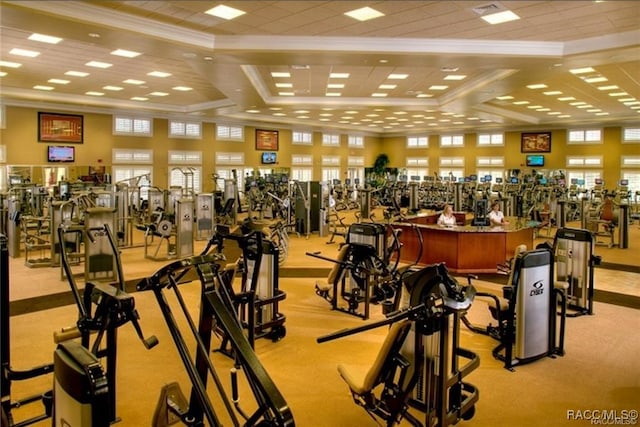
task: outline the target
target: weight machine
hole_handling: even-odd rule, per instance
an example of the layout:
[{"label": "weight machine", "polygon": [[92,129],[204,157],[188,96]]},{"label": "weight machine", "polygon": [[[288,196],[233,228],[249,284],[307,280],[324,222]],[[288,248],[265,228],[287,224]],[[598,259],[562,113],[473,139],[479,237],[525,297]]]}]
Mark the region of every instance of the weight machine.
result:
[{"label": "weight machine", "polygon": [[[471,307],[476,289],[471,285],[462,288],[454,278],[450,276],[444,264],[435,264],[430,266],[409,270],[401,280],[401,288],[397,287],[396,301],[401,306],[385,319],[371,324],[341,331],[318,338],[316,342],[321,343],[359,333],[382,326],[391,325],[390,331],[375,362],[362,383],[358,382],[343,364],[338,366],[338,371],[349,387],[355,403],[363,407],[374,419],[381,418],[390,427],[405,419],[412,425],[418,427],[445,427],[473,417],[479,396],[476,387],[463,380],[479,366],[479,356],[459,346],[460,316]],[[417,411],[424,415],[424,423],[413,413]],[[462,359],[467,359],[463,366]]]},{"label": "weight machine", "polygon": [[[151,276],[143,279],[137,285],[138,291],[153,291],[192,385],[188,402],[176,382],[163,387],[152,425],[158,427],[180,422],[189,426],[201,426],[206,418],[209,426],[221,426],[225,422],[221,417],[223,412],[233,425],[240,426],[239,416],[243,418],[245,426],[272,426],[293,427],[295,423],[290,408],[254,352],[234,311],[234,306],[221,277],[220,263],[225,258],[219,254],[208,254],[175,261],[163,267]],[[214,326],[221,329],[231,345],[237,362],[230,374],[231,399],[219,377],[213,362],[209,357]],[[177,300],[196,344],[196,357],[192,358],[184,336],[164,293],[164,289],[173,289]],[[192,318],[180,291],[180,284],[199,279],[202,288],[197,325]],[[244,373],[256,403],[254,412],[249,414],[244,412],[239,404],[238,371]],[[207,380],[211,376],[221,401],[220,405],[214,405],[207,391]]]}]

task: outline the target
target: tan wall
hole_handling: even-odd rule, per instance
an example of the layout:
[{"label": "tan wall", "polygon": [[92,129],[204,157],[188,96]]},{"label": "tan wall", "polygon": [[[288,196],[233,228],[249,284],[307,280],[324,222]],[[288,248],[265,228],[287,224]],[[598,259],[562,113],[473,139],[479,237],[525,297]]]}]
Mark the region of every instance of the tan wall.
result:
[{"label": "tan wall", "polygon": [[[69,114],[82,114],[84,118],[84,144],[76,144],[76,162],[69,166],[69,179],[86,174],[88,166],[106,166],[108,172],[112,162],[112,148],[154,149],[154,184],[166,188],[168,180],[167,154],[169,150],[194,150],[203,152],[203,191],[211,191],[214,183],[205,178],[215,171],[214,158],[216,151],[244,152],[246,165],[260,167],[260,152],[255,150],[255,127],[245,126],[245,142],[216,141],[214,123],[204,123],[202,140],[190,140],[168,137],[168,119],[154,119],[154,137],[113,136],[112,131],[112,116],[108,114],[85,113],[78,110]],[[391,167],[404,167],[406,156],[428,156],[431,174],[438,169],[439,156],[465,156],[466,175],[475,173],[476,156],[505,156],[505,169],[524,169],[525,155],[520,152],[520,131],[505,132],[505,147],[476,147],[476,133],[465,133],[465,148],[439,148],[439,135],[429,135],[429,149],[406,149],[406,137],[391,137],[385,138],[365,137],[365,149],[347,148],[347,135],[341,132],[341,147],[325,147],[321,145],[322,133],[314,132],[312,146],[291,145],[292,132],[287,129],[279,129],[278,167],[291,168],[291,154],[311,154],[315,156],[314,179],[319,180],[321,176],[320,155],[339,155],[343,160],[341,169],[346,170],[346,156],[364,156],[366,167],[372,166],[376,156],[381,153],[389,155]],[[621,144],[621,126],[603,127],[604,144],[590,145],[566,145],[566,129],[552,130],[551,153],[545,154],[545,169],[566,169],[566,155],[602,155],[604,160],[603,177],[608,188],[620,179],[620,155],[640,155],[640,144]],[[37,109],[14,107],[6,107],[6,129],[0,130],[0,143],[7,146],[7,165],[47,165],[46,156],[47,143],[37,142]],[[34,175],[36,183],[39,178]]]}]

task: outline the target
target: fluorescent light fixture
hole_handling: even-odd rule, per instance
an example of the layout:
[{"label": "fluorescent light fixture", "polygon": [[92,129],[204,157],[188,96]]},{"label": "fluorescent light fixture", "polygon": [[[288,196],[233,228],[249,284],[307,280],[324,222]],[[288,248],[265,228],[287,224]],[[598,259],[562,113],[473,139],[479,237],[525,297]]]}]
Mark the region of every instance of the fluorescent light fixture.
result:
[{"label": "fluorescent light fixture", "polygon": [[219,5],[215,7],[204,12],[204,13],[221,18],[227,20],[231,20],[246,13],[244,11],[227,6],[223,5]]},{"label": "fluorescent light fixture", "polygon": [[7,73],[3,71],[0,71],[0,77],[3,77],[7,75]]},{"label": "fluorescent light fixture", "polygon": [[550,108],[539,108],[537,109],[536,110],[536,111],[541,112],[545,112],[550,111]]},{"label": "fluorescent light fixture", "polygon": [[327,83],[327,88],[332,89],[341,89],[345,87],[345,85],[340,83],[329,83],[328,85]]},{"label": "fluorescent light fixture", "polygon": [[104,93],[95,91],[87,91],[89,92],[85,92],[86,95],[95,96],[104,96]]},{"label": "fluorescent light fixture", "polygon": [[494,25],[512,21],[520,19],[520,17],[512,11],[508,10],[496,13],[480,17],[490,24]]},{"label": "fluorescent light fixture", "polygon": [[611,90],[619,89],[619,86],[615,85],[607,85],[605,86],[600,86],[599,85],[598,90],[604,90],[602,91]]},{"label": "fluorescent light fixture", "polygon": [[151,96],[156,96],[160,97],[169,96],[169,93],[163,92],[159,92],[155,91],[148,94]]},{"label": "fluorescent light fixture", "polygon": [[563,92],[555,90],[557,91],[549,91],[543,92],[544,95],[551,96],[563,94],[561,93]]},{"label": "fluorescent light fixture", "polygon": [[271,72],[271,76],[274,78],[287,78],[291,77],[290,73],[288,72]]},{"label": "fluorescent light fixture", "polygon": [[568,71],[573,74],[579,74],[590,73],[595,72],[595,68],[594,70],[592,67],[585,67],[581,68],[571,69]]},{"label": "fluorescent light fixture", "polygon": [[571,115],[565,114],[561,115],[559,115],[558,118],[567,118],[571,117]]},{"label": "fluorescent light fixture", "polygon": [[569,96],[565,96],[567,97],[561,97],[557,99],[560,101],[571,101],[576,99],[575,97]]},{"label": "fluorescent light fixture", "polygon": [[607,112],[599,112],[594,115],[599,116],[609,115],[609,113]]},{"label": "fluorescent light fixture", "polygon": [[339,92],[326,92],[325,96],[326,95],[328,97],[340,97],[341,95],[341,93]]},{"label": "fluorescent light fixture", "polygon": [[365,21],[383,16],[384,14],[372,8],[368,7],[364,7],[362,8],[343,13],[350,17],[359,21]]},{"label": "fluorescent light fixture", "polygon": [[598,77],[585,78],[584,81],[588,83],[598,83],[608,81],[608,80],[606,77],[602,76],[596,76]]},{"label": "fluorescent light fixture", "polygon": [[513,96],[509,96],[508,95],[504,96],[499,96],[495,98],[498,100],[508,100],[513,99]]},{"label": "fluorescent light fixture", "polygon": [[136,97],[132,97],[129,99],[136,101],[148,101],[148,98],[144,97],[134,96]]},{"label": "fluorescent light fixture", "polygon": [[286,116],[286,114],[281,112],[276,112],[271,115],[276,116],[282,117],[280,116]]},{"label": "fluorescent light fixture", "polygon": [[70,83],[70,81],[69,80],[59,79],[50,79],[49,78],[48,83],[65,85]]},{"label": "fluorescent light fixture", "polygon": [[570,105],[575,106],[583,105],[587,103],[581,101],[577,101],[575,102],[570,103]]},{"label": "fluorescent light fixture", "polygon": [[324,117],[330,117],[334,115],[331,113],[322,113],[320,114],[319,115],[319,116]]},{"label": "fluorescent light fixture", "polygon": [[408,76],[408,74],[396,73],[392,73],[387,76],[387,79],[392,79],[399,80],[406,79]]},{"label": "fluorescent light fixture", "polygon": [[22,66],[22,64],[8,61],[4,61],[0,60],[0,67],[14,68],[18,68]]},{"label": "fluorescent light fixture", "polygon": [[154,71],[147,73],[147,75],[155,77],[164,78],[171,76],[171,73],[158,71]]},{"label": "fluorescent light fixture", "polygon": [[307,119],[310,117],[305,115],[299,115],[301,116],[296,116],[296,118],[301,119]]},{"label": "fluorescent light fixture", "polygon": [[291,83],[277,83],[274,85],[278,88],[292,88],[293,86],[293,84]]},{"label": "fluorescent light fixture", "polygon": [[104,69],[111,67],[113,64],[97,61],[91,61],[84,64],[87,66]]},{"label": "fluorescent light fixture", "polygon": [[119,91],[123,90],[123,88],[118,86],[106,85],[108,86],[103,86],[104,91],[105,90],[112,91]]},{"label": "fluorescent light fixture", "polygon": [[193,89],[193,88],[185,86],[176,86],[172,88],[173,90],[185,92],[194,90]]},{"label": "fluorescent light fixture", "polygon": [[530,105],[528,106],[527,107],[527,108],[532,109],[538,109],[543,107],[539,105]]},{"label": "fluorescent light fixture", "polygon": [[39,56],[40,52],[29,50],[17,48],[14,48],[9,51],[9,54],[20,56],[33,58]]},{"label": "fluorescent light fixture", "polygon": [[247,109],[249,110],[245,110],[245,112],[254,114],[259,113],[260,113],[260,110],[252,109]]},{"label": "fluorescent light fixture", "polygon": [[141,85],[146,83],[145,81],[132,79],[126,79],[128,80],[124,80],[123,83],[135,85]]},{"label": "fluorescent light fixture", "polygon": [[444,80],[448,80],[457,81],[465,79],[468,76],[464,75],[456,75],[452,74],[444,77]]},{"label": "fluorescent light fixture", "polygon": [[46,91],[50,91],[54,90],[54,87],[50,86],[40,85],[35,85],[37,86],[33,86],[33,90],[34,89]]},{"label": "fluorescent light fixture", "polygon": [[514,101],[513,104],[516,105],[525,105],[531,103],[528,101]]},{"label": "fluorescent light fixture", "polygon": [[429,87],[429,90],[445,90],[450,86],[444,85],[433,85]]},{"label": "fluorescent light fixture", "polygon": [[389,95],[386,93],[372,93],[371,97],[386,97]]},{"label": "fluorescent light fixture", "polygon": [[552,112],[549,112],[546,114],[551,115],[559,115],[563,114],[560,112],[555,112],[556,111]]},{"label": "fluorescent light fixture", "polygon": [[65,75],[77,77],[85,77],[90,75],[89,73],[80,71],[75,71],[71,70],[64,73]]},{"label": "fluorescent light fixture", "polygon": [[532,89],[538,89],[547,88],[547,85],[545,84],[530,84],[532,85],[527,85],[527,88]]},{"label": "fluorescent light fixture", "polygon": [[617,100],[620,102],[626,102],[633,101],[636,99],[632,97],[630,98],[623,98]]},{"label": "fluorescent light fixture", "polygon": [[305,114],[309,113],[309,110],[294,110],[293,113],[296,114]]},{"label": "fluorescent light fixture", "polygon": [[379,84],[379,89],[388,89],[386,90],[394,89],[398,86],[394,84],[381,84],[380,86]]},{"label": "fluorescent light fixture", "polygon": [[142,54],[138,52],[121,49],[118,49],[111,52],[112,55],[130,58],[133,58],[138,56]]},{"label": "fluorescent light fixture", "polygon": [[52,44],[56,44],[63,40],[62,38],[46,35],[41,34],[37,33],[32,33],[28,38],[29,40],[47,43]]},{"label": "fluorescent light fixture", "polygon": [[348,73],[342,73],[332,72],[331,74],[330,72],[329,78],[336,78],[340,79],[349,78],[350,74]]},{"label": "fluorescent light fixture", "polygon": [[603,110],[599,109],[588,109],[587,112],[591,112],[593,113],[600,112]]},{"label": "fluorescent light fixture", "polygon": [[279,92],[279,95],[282,96],[294,96],[294,92]]},{"label": "fluorescent light fixture", "polygon": [[615,93],[610,93],[607,95],[614,97],[622,96],[626,96],[629,94],[626,92],[613,92]]}]

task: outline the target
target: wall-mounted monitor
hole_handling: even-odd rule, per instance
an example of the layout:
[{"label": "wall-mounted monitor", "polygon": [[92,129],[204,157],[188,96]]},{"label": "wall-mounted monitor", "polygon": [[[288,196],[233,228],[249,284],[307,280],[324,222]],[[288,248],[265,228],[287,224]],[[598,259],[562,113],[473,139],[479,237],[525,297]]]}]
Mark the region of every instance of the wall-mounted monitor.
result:
[{"label": "wall-mounted monitor", "polygon": [[275,152],[263,152],[262,155],[261,160],[262,164],[275,164],[277,160],[277,157]]},{"label": "wall-mounted monitor", "polygon": [[70,163],[75,161],[75,147],[71,146],[55,146],[51,145],[48,146],[47,159],[48,162],[65,163]]},{"label": "wall-mounted monitor", "polygon": [[629,180],[627,179],[621,179],[619,182],[619,186],[628,186],[629,184]]},{"label": "wall-mounted monitor", "polygon": [[526,158],[526,166],[531,167],[540,167],[544,166],[544,155],[527,155]]}]

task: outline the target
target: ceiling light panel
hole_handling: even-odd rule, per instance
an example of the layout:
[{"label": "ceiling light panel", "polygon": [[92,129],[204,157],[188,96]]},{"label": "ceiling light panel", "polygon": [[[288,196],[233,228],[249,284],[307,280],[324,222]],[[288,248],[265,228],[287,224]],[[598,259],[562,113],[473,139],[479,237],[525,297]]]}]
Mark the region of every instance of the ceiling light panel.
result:
[{"label": "ceiling light panel", "polygon": [[40,52],[29,50],[17,48],[14,48],[9,51],[9,54],[26,57],[33,58],[34,58],[40,55]]},{"label": "ceiling light panel", "polygon": [[504,11],[487,15],[481,17],[483,20],[493,25],[500,24],[512,21],[518,20],[521,18],[512,11],[508,10]]},{"label": "ceiling light panel", "polygon": [[365,21],[373,19],[384,16],[383,13],[370,7],[365,7],[357,9],[344,13],[345,15],[350,17],[359,21]]},{"label": "ceiling light panel", "polygon": [[47,35],[37,33],[33,33],[27,38],[32,41],[36,41],[51,44],[56,44],[60,43],[63,39],[58,37]]},{"label": "ceiling light panel", "polygon": [[204,12],[207,14],[221,18],[227,20],[231,20],[236,18],[245,14],[246,12],[242,11],[242,10],[231,7],[224,5],[219,5]]}]

